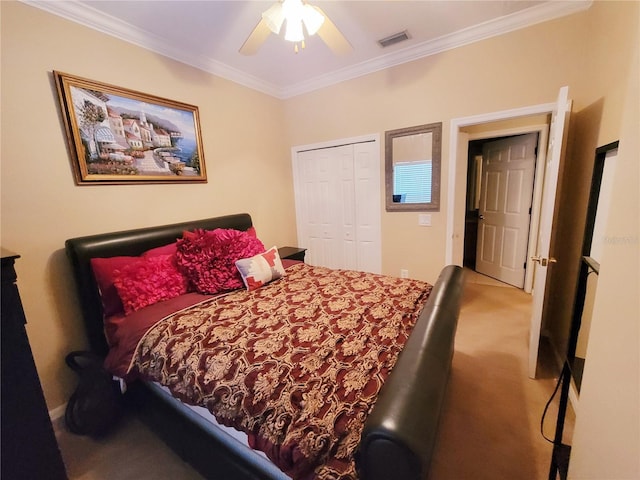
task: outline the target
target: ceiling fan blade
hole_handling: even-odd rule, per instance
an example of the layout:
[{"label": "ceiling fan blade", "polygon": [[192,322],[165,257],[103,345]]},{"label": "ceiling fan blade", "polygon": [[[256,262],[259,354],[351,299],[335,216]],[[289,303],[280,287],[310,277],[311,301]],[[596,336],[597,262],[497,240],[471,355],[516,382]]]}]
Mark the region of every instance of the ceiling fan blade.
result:
[{"label": "ceiling fan blade", "polygon": [[318,6],[312,6],[324,16],[325,20],[317,33],[321,38],[334,53],[339,55],[343,55],[353,52],[353,47],[324,12]]},{"label": "ceiling fan blade", "polygon": [[285,14],[282,2],[276,2],[266,11],[262,13],[262,18],[266,21],[269,28],[273,33],[279,34],[283,23],[285,19]]},{"label": "ceiling fan blade", "polygon": [[254,55],[259,49],[271,33],[272,33],[265,19],[261,19],[239,50],[240,53],[244,55]]}]

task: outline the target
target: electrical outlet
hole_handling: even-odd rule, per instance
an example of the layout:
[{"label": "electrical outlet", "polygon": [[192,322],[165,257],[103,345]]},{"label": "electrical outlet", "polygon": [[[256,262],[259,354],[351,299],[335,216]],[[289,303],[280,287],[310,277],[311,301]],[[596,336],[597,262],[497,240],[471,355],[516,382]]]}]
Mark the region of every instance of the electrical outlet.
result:
[{"label": "electrical outlet", "polygon": [[400,277],[403,278],[408,278],[409,273],[407,269],[401,269],[400,272]]}]

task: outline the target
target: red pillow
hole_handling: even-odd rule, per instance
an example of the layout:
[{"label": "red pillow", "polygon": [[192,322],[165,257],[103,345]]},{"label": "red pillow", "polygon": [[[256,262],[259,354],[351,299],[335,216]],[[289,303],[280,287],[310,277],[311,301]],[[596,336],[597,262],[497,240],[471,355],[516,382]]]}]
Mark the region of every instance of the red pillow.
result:
[{"label": "red pillow", "polygon": [[91,258],[91,265],[101,296],[104,317],[109,317],[116,314],[124,312],[123,305],[116,288],[114,284],[114,271],[119,270],[130,264],[136,262],[142,258],[176,253],[176,243],[174,243],[151,249],[143,253],[140,257],[126,256],[121,256],[106,258]]},{"label": "red pillow", "polygon": [[214,294],[243,287],[243,281],[235,265],[236,260],[249,257],[266,251],[261,241],[249,233],[231,229],[199,230],[191,232],[184,232],[183,238],[178,241],[176,258],[178,266],[198,293],[209,294]]},{"label": "red pillow", "polygon": [[177,242],[169,244],[154,248],[147,251],[142,254],[143,257],[148,257],[164,255],[174,255],[177,250]]},{"label": "red pillow", "polygon": [[188,287],[188,281],[177,268],[174,255],[166,255],[143,257],[114,272],[114,284],[127,315],[146,306],[187,293]]}]

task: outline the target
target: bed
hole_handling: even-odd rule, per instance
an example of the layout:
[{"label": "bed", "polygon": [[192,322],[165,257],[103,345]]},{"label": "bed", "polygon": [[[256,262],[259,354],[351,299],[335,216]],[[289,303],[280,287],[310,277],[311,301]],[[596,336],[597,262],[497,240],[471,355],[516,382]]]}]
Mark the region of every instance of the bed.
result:
[{"label": "bed", "polygon": [[[204,394],[199,386],[204,382],[191,380],[193,376],[204,375],[215,385],[221,376],[189,370],[191,377],[181,387],[171,384],[175,372],[168,367],[173,361],[161,360],[140,340],[128,361],[133,370],[151,365],[151,371],[164,373],[169,385],[141,374],[130,379],[127,400],[140,416],[172,449],[206,478],[227,479],[348,478],[375,479],[426,479],[437,436],[437,429],[449,375],[462,290],[462,268],[455,266],[446,266],[433,286],[422,287],[422,292],[413,296],[417,305],[412,322],[398,321],[397,305],[407,304],[408,293],[400,295],[385,307],[371,308],[379,316],[378,323],[357,338],[350,336],[355,324],[338,319],[345,328],[324,355],[329,361],[363,337],[386,339],[374,354],[368,346],[367,356],[352,363],[347,374],[364,364],[384,382],[367,381],[361,390],[340,376],[339,386],[348,385],[350,395],[327,392],[326,381],[320,397],[342,396],[360,409],[349,418],[358,426],[356,440],[351,430],[338,444],[316,441],[325,458],[338,452],[350,452],[337,469],[312,466],[305,470],[296,469],[307,460],[300,452],[304,439],[288,445],[284,467],[274,465],[274,446],[248,429],[250,445],[271,452],[268,456],[249,447],[208,419],[204,408],[188,405],[192,396],[207,398],[205,406],[230,397],[216,392]],[[96,259],[140,256],[151,250],[160,249],[183,238],[186,232],[210,232],[219,229],[255,233],[250,215],[244,213],[167,225],[67,239],[65,246],[74,276],[88,341],[92,351],[106,358],[106,365],[113,354],[113,341],[106,338],[104,291],[100,290],[94,270]],[[296,312],[305,312],[310,305],[321,305],[320,300],[305,296],[313,279],[327,290],[338,290],[338,273],[282,259],[287,271],[283,277],[257,289],[242,288],[223,294],[181,304],[183,296],[179,296],[177,312],[168,315],[160,308],[162,320],[153,325],[143,338],[157,338],[161,331],[185,332],[184,326],[166,327],[168,317],[188,322],[211,315],[197,309],[216,308],[226,319],[235,309],[231,302],[241,297],[254,303],[241,311],[260,310],[275,289],[295,290],[286,302],[263,308],[267,313],[250,325],[274,323],[282,311],[288,310],[293,298],[299,299]],[[346,271],[348,278],[338,300],[328,300],[336,311],[350,312],[350,322],[359,308],[353,307],[373,288],[362,282],[387,283],[400,292],[414,290],[421,282]],[[279,386],[285,377],[304,379],[299,403],[305,407],[312,404],[311,380],[299,373],[311,369],[307,356],[297,366],[292,353],[286,372],[274,384]],[[280,355],[267,337],[260,346],[262,354],[270,361]],[[249,341],[225,338],[214,347],[236,351],[228,345],[245,344]],[[361,285],[350,304],[343,294],[353,285]],[[291,320],[293,326],[285,340],[289,341],[302,328]],[[273,409],[264,407],[260,412],[260,418],[274,417]],[[132,318],[158,306],[144,307],[123,319]],[[242,405],[262,405],[259,397],[251,402],[243,400]],[[307,345],[302,342],[293,348],[297,355]],[[164,347],[177,341],[165,339],[157,342]],[[196,312],[186,321],[184,312],[192,309]],[[396,343],[402,343],[394,357],[391,353]],[[353,465],[352,470],[340,470],[346,462]],[[198,324],[199,331],[217,329]],[[389,325],[397,325],[396,333],[388,333]],[[313,367],[321,371],[330,369],[319,364]],[[380,385],[372,392],[366,389],[375,383]],[[294,393],[286,392],[285,398],[297,398]],[[192,331],[186,345],[194,344]],[[306,283],[302,286],[293,283],[296,278]],[[269,364],[271,371],[285,368]],[[254,384],[267,376],[261,372]],[[222,424],[232,423],[223,414]],[[231,323],[224,336],[238,324]],[[270,427],[260,426],[260,431],[272,431]],[[320,334],[306,338],[309,344]],[[315,438],[324,437],[314,429]],[[322,327],[321,333],[335,329]],[[363,403],[365,398],[371,397],[371,403]],[[212,360],[205,365],[220,365]]]}]

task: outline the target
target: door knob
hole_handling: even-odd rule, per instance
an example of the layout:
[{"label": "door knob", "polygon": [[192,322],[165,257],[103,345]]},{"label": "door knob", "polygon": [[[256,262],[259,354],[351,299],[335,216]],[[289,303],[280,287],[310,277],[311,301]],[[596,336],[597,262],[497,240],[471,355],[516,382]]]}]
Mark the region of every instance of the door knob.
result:
[{"label": "door knob", "polygon": [[558,262],[556,259],[552,257],[548,258],[548,259],[543,257],[537,256],[532,256],[531,259],[534,263],[535,262],[539,263],[541,266],[545,267],[549,264],[553,264]]},{"label": "door knob", "polygon": [[479,219],[481,220],[484,219],[484,215],[479,215]]}]

